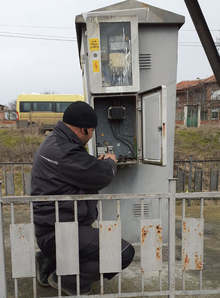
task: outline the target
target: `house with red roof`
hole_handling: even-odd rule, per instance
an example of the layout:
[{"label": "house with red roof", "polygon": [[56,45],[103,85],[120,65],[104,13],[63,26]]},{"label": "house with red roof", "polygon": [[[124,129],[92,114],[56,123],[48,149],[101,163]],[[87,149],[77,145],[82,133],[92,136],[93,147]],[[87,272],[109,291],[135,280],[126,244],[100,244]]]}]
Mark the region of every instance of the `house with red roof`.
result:
[{"label": "house with red roof", "polygon": [[0,128],[5,127],[15,127],[16,125],[16,112],[8,109],[8,107],[4,105],[0,104]]},{"label": "house with red roof", "polygon": [[215,125],[220,125],[220,87],[216,81],[215,77],[214,75],[205,79],[200,79],[188,81],[182,81],[177,84],[177,91],[176,114],[176,125],[183,125],[187,127],[197,127],[208,124]]}]

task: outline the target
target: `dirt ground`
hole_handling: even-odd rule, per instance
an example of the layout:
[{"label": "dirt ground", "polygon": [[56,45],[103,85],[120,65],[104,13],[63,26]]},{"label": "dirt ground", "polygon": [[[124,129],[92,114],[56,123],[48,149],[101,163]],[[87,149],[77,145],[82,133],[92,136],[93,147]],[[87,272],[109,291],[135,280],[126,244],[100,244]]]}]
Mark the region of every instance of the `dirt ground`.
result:
[{"label": "dirt ground", "polygon": [[[220,287],[220,205],[213,204],[205,206],[205,220],[204,243],[204,259],[203,284],[205,289],[214,289]],[[122,274],[122,292],[140,292],[141,286],[140,257],[139,247],[136,247],[136,255],[133,262]],[[14,284],[11,276],[10,245],[9,235],[10,213],[10,207],[6,205],[3,209],[6,252],[7,281],[8,289],[8,298],[14,298]],[[177,206],[176,235],[176,284],[178,289],[181,290],[182,283],[181,280],[182,276],[181,261],[181,220],[180,216],[182,208]],[[19,298],[33,298],[33,284],[32,279],[20,279],[18,282],[18,286]],[[15,223],[22,223],[29,222],[29,207],[22,205],[15,207]],[[195,271],[189,271],[186,275],[186,290],[199,289],[199,272]],[[145,290],[154,291],[159,289],[159,282],[158,273],[153,273],[145,278]],[[163,265],[164,271],[162,274],[162,286],[163,290],[167,290],[167,246],[164,244],[163,253]],[[57,291],[51,288],[45,288],[37,285],[37,297],[58,297]],[[105,293],[117,293],[118,287],[118,277],[116,277],[110,281],[105,281]],[[186,208],[187,216],[193,216],[197,217],[200,209],[199,206],[193,206],[190,208]],[[92,294],[100,294],[100,287],[98,282],[92,287]],[[219,295],[206,295],[202,297],[211,297],[215,298],[220,297],[220,293]],[[189,297],[199,297],[197,296],[186,296]]]}]

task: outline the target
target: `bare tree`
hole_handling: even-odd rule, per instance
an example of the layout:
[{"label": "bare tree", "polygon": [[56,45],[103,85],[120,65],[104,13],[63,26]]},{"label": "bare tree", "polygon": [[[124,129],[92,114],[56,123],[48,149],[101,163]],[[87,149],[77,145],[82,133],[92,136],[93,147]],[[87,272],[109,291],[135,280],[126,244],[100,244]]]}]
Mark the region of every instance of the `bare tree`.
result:
[{"label": "bare tree", "polygon": [[14,110],[15,112],[16,108],[16,100],[14,100],[8,103],[8,109],[10,110]]}]

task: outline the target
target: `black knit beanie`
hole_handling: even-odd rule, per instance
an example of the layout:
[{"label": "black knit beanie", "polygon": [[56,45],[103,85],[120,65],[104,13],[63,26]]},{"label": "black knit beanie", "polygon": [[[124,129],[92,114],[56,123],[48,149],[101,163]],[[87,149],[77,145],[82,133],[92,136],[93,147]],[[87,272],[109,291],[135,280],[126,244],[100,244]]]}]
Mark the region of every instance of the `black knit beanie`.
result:
[{"label": "black knit beanie", "polygon": [[80,101],[75,101],[68,106],[64,112],[63,117],[63,121],[68,124],[78,127],[83,128],[96,128],[97,124],[97,117],[95,112],[92,107],[88,104],[84,102]]}]

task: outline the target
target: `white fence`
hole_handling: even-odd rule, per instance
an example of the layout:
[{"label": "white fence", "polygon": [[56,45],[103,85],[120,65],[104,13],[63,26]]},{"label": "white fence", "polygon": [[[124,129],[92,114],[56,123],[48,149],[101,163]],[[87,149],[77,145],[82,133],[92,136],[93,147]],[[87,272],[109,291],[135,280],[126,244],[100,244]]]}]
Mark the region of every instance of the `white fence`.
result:
[{"label": "white fence", "polygon": [[[166,296],[173,298],[177,296],[204,295],[220,294],[220,288],[210,289],[205,289],[203,282],[204,256],[204,200],[220,200],[220,192],[194,193],[176,193],[176,181],[172,179],[169,182],[169,194],[130,194],[110,195],[106,194],[92,195],[38,196],[17,196],[7,195],[0,197],[0,294],[0,298],[7,298],[8,294],[6,276],[4,234],[3,228],[4,206],[11,205],[10,237],[12,276],[14,280],[14,297],[18,298],[23,289],[18,287],[18,279],[29,278],[33,280],[33,298],[38,298],[36,282],[34,225],[33,220],[33,202],[46,201],[55,202],[56,210],[56,245],[57,261],[58,291],[56,298],[62,297],[61,292],[61,275],[74,274],[77,278],[77,295],[72,297],[80,297],[80,281],[78,245],[76,243],[78,236],[77,203],[80,200],[98,200],[99,213],[98,224],[100,236],[100,293],[95,295],[81,295],[81,297],[92,297],[97,298],[102,297],[111,298],[115,297]],[[122,223],[120,215],[121,200],[139,199],[141,205],[140,228],[140,261],[139,265],[140,279],[140,286],[139,291],[122,292],[121,256],[120,245],[115,245],[121,238],[121,227]],[[161,209],[162,200],[168,200],[168,263],[162,258],[164,246],[163,239],[163,227],[161,218],[146,219],[144,215],[144,205],[146,201],[155,199],[159,200]],[[176,285],[176,243],[176,201],[182,201],[182,261],[181,265],[182,279],[182,288],[178,289]],[[75,222],[63,223],[59,222],[59,201],[74,200]],[[109,272],[118,272],[118,288],[117,293],[106,294],[103,281],[103,274]],[[116,218],[109,221],[102,220],[102,204],[104,200],[116,200]],[[30,215],[30,223],[16,223],[15,216],[15,206],[22,205],[29,205]],[[200,216],[195,218],[185,216],[185,201],[188,199],[200,201]],[[159,277],[157,291],[145,291],[146,275],[156,270]],[[199,272],[198,289],[190,290],[186,288],[185,278],[189,270]],[[166,280],[162,279],[164,269],[168,272]],[[59,235],[66,239],[64,244]],[[111,249],[111,258],[108,254]],[[115,229],[109,229],[110,225]]]}]

